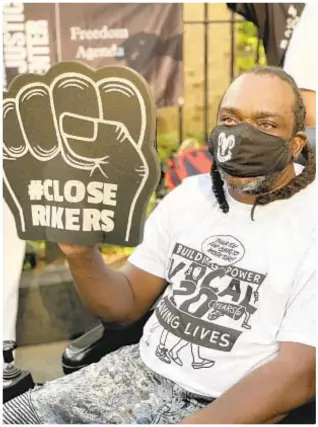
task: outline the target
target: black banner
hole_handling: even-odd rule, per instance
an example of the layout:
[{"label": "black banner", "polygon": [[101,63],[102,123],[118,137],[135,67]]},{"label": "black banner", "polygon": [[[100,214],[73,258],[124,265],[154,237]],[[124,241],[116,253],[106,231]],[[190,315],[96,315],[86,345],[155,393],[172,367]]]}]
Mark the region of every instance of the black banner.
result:
[{"label": "black banner", "polygon": [[78,60],[94,68],[99,68],[109,65],[122,65],[132,68],[141,74],[151,86],[158,107],[175,105],[182,92],[182,4],[168,3],[164,4],[158,3],[133,4],[117,3],[108,4],[96,3],[13,3],[3,6],[4,84],[5,89],[15,75],[26,73],[44,73],[56,62]]}]

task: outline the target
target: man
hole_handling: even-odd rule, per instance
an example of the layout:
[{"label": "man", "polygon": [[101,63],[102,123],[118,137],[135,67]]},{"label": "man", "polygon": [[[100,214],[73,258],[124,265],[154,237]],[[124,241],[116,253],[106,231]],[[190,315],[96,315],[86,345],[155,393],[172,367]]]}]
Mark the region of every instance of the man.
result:
[{"label": "man", "polygon": [[316,126],[316,60],[317,38],[317,4],[313,1],[306,4],[299,21],[295,28],[288,48],[285,57],[284,66],[284,70],[294,78],[301,92],[307,111],[305,124],[308,126]]},{"label": "man", "polygon": [[[315,228],[314,197],[315,157],[307,146],[304,130],[305,110],[295,81],[280,69],[258,68],[242,75],[232,83],[221,101],[217,126],[211,134],[211,150],[215,158],[211,175],[192,176],[166,196],[147,221],[143,242],[120,271],[113,271],[105,265],[97,248],[62,245],[80,294],[94,313],[114,326],[135,321],[161,297],[153,314],[146,324],[140,344],[126,347],[106,356],[99,362],[66,377],[58,379],[8,402],[4,407],[4,423],[25,423],[176,424],[250,424],[278,422],[292,409],[312,400],[315,393],[315,253],[314,232]],[[189,269],[193,262],[206,269],[200,281],[189,280]],[[165,361],[156,354],[163,329],[169,333],[164,345],[167,349]],[[193,348],[200,350],[200,357],[215,363],[194,364]],[[305,155],[306,167],[296,167],[293,162],[301,152]],[[179,346],[177,356],[172,350],[181,339],[193,345]]]}]

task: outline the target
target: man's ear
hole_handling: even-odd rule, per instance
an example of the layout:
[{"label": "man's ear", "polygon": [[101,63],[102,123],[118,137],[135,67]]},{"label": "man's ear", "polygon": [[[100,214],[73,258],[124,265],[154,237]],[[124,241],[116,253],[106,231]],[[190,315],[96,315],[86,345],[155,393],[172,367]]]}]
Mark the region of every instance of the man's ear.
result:
[{"label": "man's ear", "polygon": [[307,136],[305,132],[297,132],[297,133],[291,142],[291,148],[292,154],[294,159],[297,159],[301,153],[304,146],[307,142]]}]

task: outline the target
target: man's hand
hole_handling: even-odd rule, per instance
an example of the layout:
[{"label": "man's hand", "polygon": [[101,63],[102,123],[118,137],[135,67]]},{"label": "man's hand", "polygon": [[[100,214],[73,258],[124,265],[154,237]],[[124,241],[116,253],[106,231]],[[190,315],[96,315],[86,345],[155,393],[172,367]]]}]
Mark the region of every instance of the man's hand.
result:
[{"label": "man's hand", "polygon": [[233,386],[220,397],[200,411],[182,420],[180,424],[267,424],[279,422],[289,411],[310,401],[315,397],[315,347],[289,342],[282,342],[277,358],[257,369]]},{"label": "man's hand", "polygon": [[91,253],[95,250],[95,246],[85,246],[69,244],[59,244],[59,246],[61,250],[66,257],[67,258],[75,257]]}]

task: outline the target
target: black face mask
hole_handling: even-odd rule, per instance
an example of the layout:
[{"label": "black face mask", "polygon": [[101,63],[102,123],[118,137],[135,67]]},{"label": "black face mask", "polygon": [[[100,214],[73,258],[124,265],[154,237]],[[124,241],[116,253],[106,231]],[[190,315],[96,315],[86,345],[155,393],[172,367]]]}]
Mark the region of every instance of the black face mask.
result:
[{"label": "black face mask", "polygon": [[214,160],[224,171],[230,175],[240,177],[254,177],[281,171],[292,161],[293,157],[289,150],[288,142],[281,138],[264,133],[248,123],[242,123],[232,126],[219,125],[215,127],[211,133],[209,139],[209,150],[212,155]]}]

